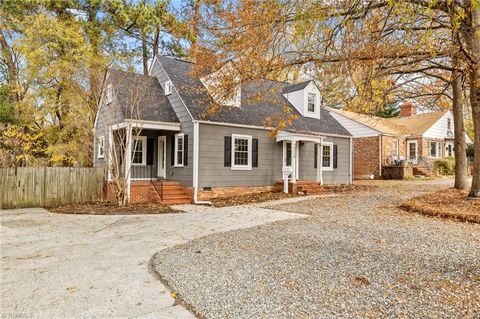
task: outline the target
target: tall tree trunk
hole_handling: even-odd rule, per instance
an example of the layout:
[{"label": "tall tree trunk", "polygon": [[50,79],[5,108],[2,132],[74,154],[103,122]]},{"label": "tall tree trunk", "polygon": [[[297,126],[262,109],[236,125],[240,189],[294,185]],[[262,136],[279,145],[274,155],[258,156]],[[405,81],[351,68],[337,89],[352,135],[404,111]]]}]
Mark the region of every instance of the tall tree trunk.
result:
[{"label": "tall tree trunk", "polygon": [[91,5],[88,9],[88,21],[86,28],[86,32],[93,55],[91,63],[89,70],[90,98],[92,105],[96,105],[100,95],[102,76],[101,78],[102,71],[103,66],[101,62],[101,56],[100,58],[102,36],[101,35],[100,24],[97,17],[99,9],[99,4],[88,4]]},{"label": "tall tree trunk", "polygon": [[19,102],[19,96],[17,84],[17,70],[14,59],[12,50],[9,46],[4,36],[3,31],[0,30],[0,47],[2,54],[4,58],[7,69],[9,92],[9,97],[12,102]]},{"label": "tall tree trunk", "polygon": [[458,66],[458,58],[453,56],[453,65],[454,69],[452,73],[453,107],[452,106],[454,126],[454,132],[455,140],[454,138],[455,160],[455,182],[454,187],[460,190],[464,190],[468,189],[467,165],[466,146],[464,122],[464,112],[463,93],[461,79],[461,73],[456,69]]},{"label": "tall tree trunk", "polygon": [[473,179],[469,197],[480,198],[480,79],[478,67],[475,67],[471,72],[470,82],[471,88],[470,96],[472,111],[472,118],[474,130],[474,149],[473,172]]},{"label": "tall tree trunk", "polygon": [[142,53],[143,67],[143,71],[144,75],[148,75],[148,53],[147,38],[146,33],[142,31]]},{"label": "tall tree trunk", "polygon": [[471,66],[470,77],[470,98],[471,102],[474,131],[474,151],[473,174],[473,180],[469,196],[470,197],[480,198],[480,69],[480,7],[473,2],[471,3],[472,13],[472,30],[471,34],[472,38],[471,43],[471,50],[474,61]]},{"label": "tall tree trunk", "polygon": [[160,28],[161,27],[157,26],[154,36],[153,51],[153,58],[157,56],[158,56],[159,49],[160,35]]}]

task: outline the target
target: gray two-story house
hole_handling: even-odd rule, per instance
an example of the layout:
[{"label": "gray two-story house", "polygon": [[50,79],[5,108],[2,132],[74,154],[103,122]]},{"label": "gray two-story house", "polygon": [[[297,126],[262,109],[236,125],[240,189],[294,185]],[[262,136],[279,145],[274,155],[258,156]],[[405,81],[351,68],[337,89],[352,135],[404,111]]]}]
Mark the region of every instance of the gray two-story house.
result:
[{"label": "gray two-story house", "polygon": [[148,76],[110,69],[106,72],[103,89],[94,129],[94,166],[105,166],[110,180],[117,176],[124,176],[129,182],[128,195],[132,201],[160,200],[167,203],[192,201],[196,202],[217,196],[234,195],[249,192],[272,190],[276,184],[285,191],[315,192],[322,184],[348,184],[352,182],[352,138],[348,131],[324,108],[320,107],[320,93],[314,81],[293,84],[268,80],[259,80],[239,88],[230,100],[218,100],[206,81],[191,75],[192,63],[180,59],[161,56],[155,58]]}]

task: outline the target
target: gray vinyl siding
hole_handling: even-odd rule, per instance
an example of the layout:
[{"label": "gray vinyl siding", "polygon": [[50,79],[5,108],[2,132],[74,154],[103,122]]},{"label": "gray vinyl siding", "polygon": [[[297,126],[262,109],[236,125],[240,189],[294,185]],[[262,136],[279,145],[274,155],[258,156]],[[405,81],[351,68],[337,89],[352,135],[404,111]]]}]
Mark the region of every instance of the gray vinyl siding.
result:
[{"label": "gray vinyl siding", "polygon": [[[327,137],[324,142],[330,142],[337,145],[337,161],[338,167],[332,171],[323,171],[323,180],[325,185],[334,184],[350,184],[350,171],[349,167],[350,157],[349,153],[350,151],[350,138],[332,137]],[[300,145],[299,156],[300,160],[299,169],[299,178],[302,180],[316,180],[317,173],[317,169],[314,168],[314,143],[307,142]]]},{"label": "gray vinyl siding", "polygon": [[[181,123],[191,122],[192,119],[185,106],[183,102],[174,87],[171,93],[167,97],[173,108],[178,118]],[[169,80],[167,75],[158,61],[155,61],[151,74],[151,76],[156,77],[164,90],[165,90],[165,82]]]},{"label": "gray vinyl siding", "polygon": [[94,136],[93,165],[96,167],[103,167],[105,164],[105,158],[98,158],[98,138],[102,136],[104,137],[104,152],[105,156],[107,156],[106,152],[109,148],[108,141],[108,128],[113,124],[121,123],[124,119],[124,118],[120,110],[115,103],[117,103],[114,98],[111,104],[106,104],[103,98],[99,107],[98,117],[96,120],[96,124],[94,128]]},{"label": "gray vinyl siding", "polygon": [[[201,123],[199,129],[200,133],[199,150],[199,187],[249,186],[269,186],[282,179],[283,152],[283,144],[277,142],[267,135],[268,131],[260,129],[251,129],[205,124]],[[258,167],[252,167],[252,170],[233,170],[229,167],[224,167],[224,137],[234,134],[249,135],[259,140],[258,153]],[[326,138],[326,142],[332,142],[338,146],[338,168],[330,172],[323,172],[324,184],[348,184],[350,180],[349,173],[349,138],[333,137],[335,138]],[[300,144],[299,155],[299,180],[316,180],[317,171],[314,167],[314,154],[313,143],[306,143]]]},{"label": "gray vinyl siding", "polygon": [[[240,128],[206,124],[200,123],[199,128],[200,139],[199,142],[199,187],[249,186],[265,186],[272,185],[277,181],[281,180],[282,174],[282,143],[277,143],[267,135],[267,130],[257,129]],[[258,139],[258,167],[252,167],[252,170],[232,170],[231,167],[224,167],[224,137],[238,134],[248,135]]]},{"label": "gray vinyl siding", "polygon": [[172,137],[178,132],[170,132],[167,136],[167,152],[166,156],[167,160],[166,171],[166,179],[178,182],[184,186],[189,187],[193,187],[193,143],[194,139],[193,132],[193,122],[187,122],[181,124],[181,132],[188,136],[188,166],[180,167],[175,167],[171,165],[171,150],[174,145],[172,145]]},{"label": "gray vinyl siding", "polygon": [[[175,147],[172,144],[171,137],[174,133],[167,135],[167,167],[166,165],[167,172],[167,180],[172,180],[180,182],[184,186],[192,187],[193,183],[193,146],[194,136],[192,119],[179,95],[174,87],[171,94],[167,96],[168,99],[181,123],[181,132],[187,135],[188,133],[188,166],[184,167],[173,167],[171,164],[171,147]],[[167,75],[158,61],[155,61],[151,74],[153,76],[157,78],[163,89],[165,89],[165,82],[169,80]]]}]

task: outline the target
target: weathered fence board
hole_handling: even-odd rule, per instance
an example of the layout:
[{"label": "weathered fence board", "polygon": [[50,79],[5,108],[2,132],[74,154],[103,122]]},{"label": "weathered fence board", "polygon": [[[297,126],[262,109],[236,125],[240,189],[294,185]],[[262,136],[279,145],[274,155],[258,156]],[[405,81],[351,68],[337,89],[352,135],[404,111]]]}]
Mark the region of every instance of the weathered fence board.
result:
[{"label": "weathered fence board", "polygon": [[91,202],[104,199],[104,172],[102,168],[79,167],[21,167],[19,168],[0,168],[0,209],[12,208],[54,206],[87,202]]}]

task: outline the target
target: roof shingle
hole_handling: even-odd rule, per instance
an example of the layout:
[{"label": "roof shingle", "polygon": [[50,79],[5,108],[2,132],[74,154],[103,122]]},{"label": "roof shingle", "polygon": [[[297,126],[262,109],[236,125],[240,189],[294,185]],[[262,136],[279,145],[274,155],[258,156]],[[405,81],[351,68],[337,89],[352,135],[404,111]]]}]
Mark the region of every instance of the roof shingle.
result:
[{"label": "roof shingle", "polygon": [[[241,96],[241,107],[217,106],[200,80],[191,75],[191,63],[162,55],[158,59],[179,93],[186,106],[195,119],[226,123],[259,126],[266,126],[266,120],[279,116],[286,117],[285,107],[288,107],[292,114],[299,117],[286,129],[299,132],[351,136],[348,131],[330,115],[329,111],[322,108],[320,119],[302,117],[298,111],[293,107],[283,95],[284,89],[293,86],[282,82],[267,80],[257,80],[242,87]],[[310,81],[299,84],[307,86]]]}]

